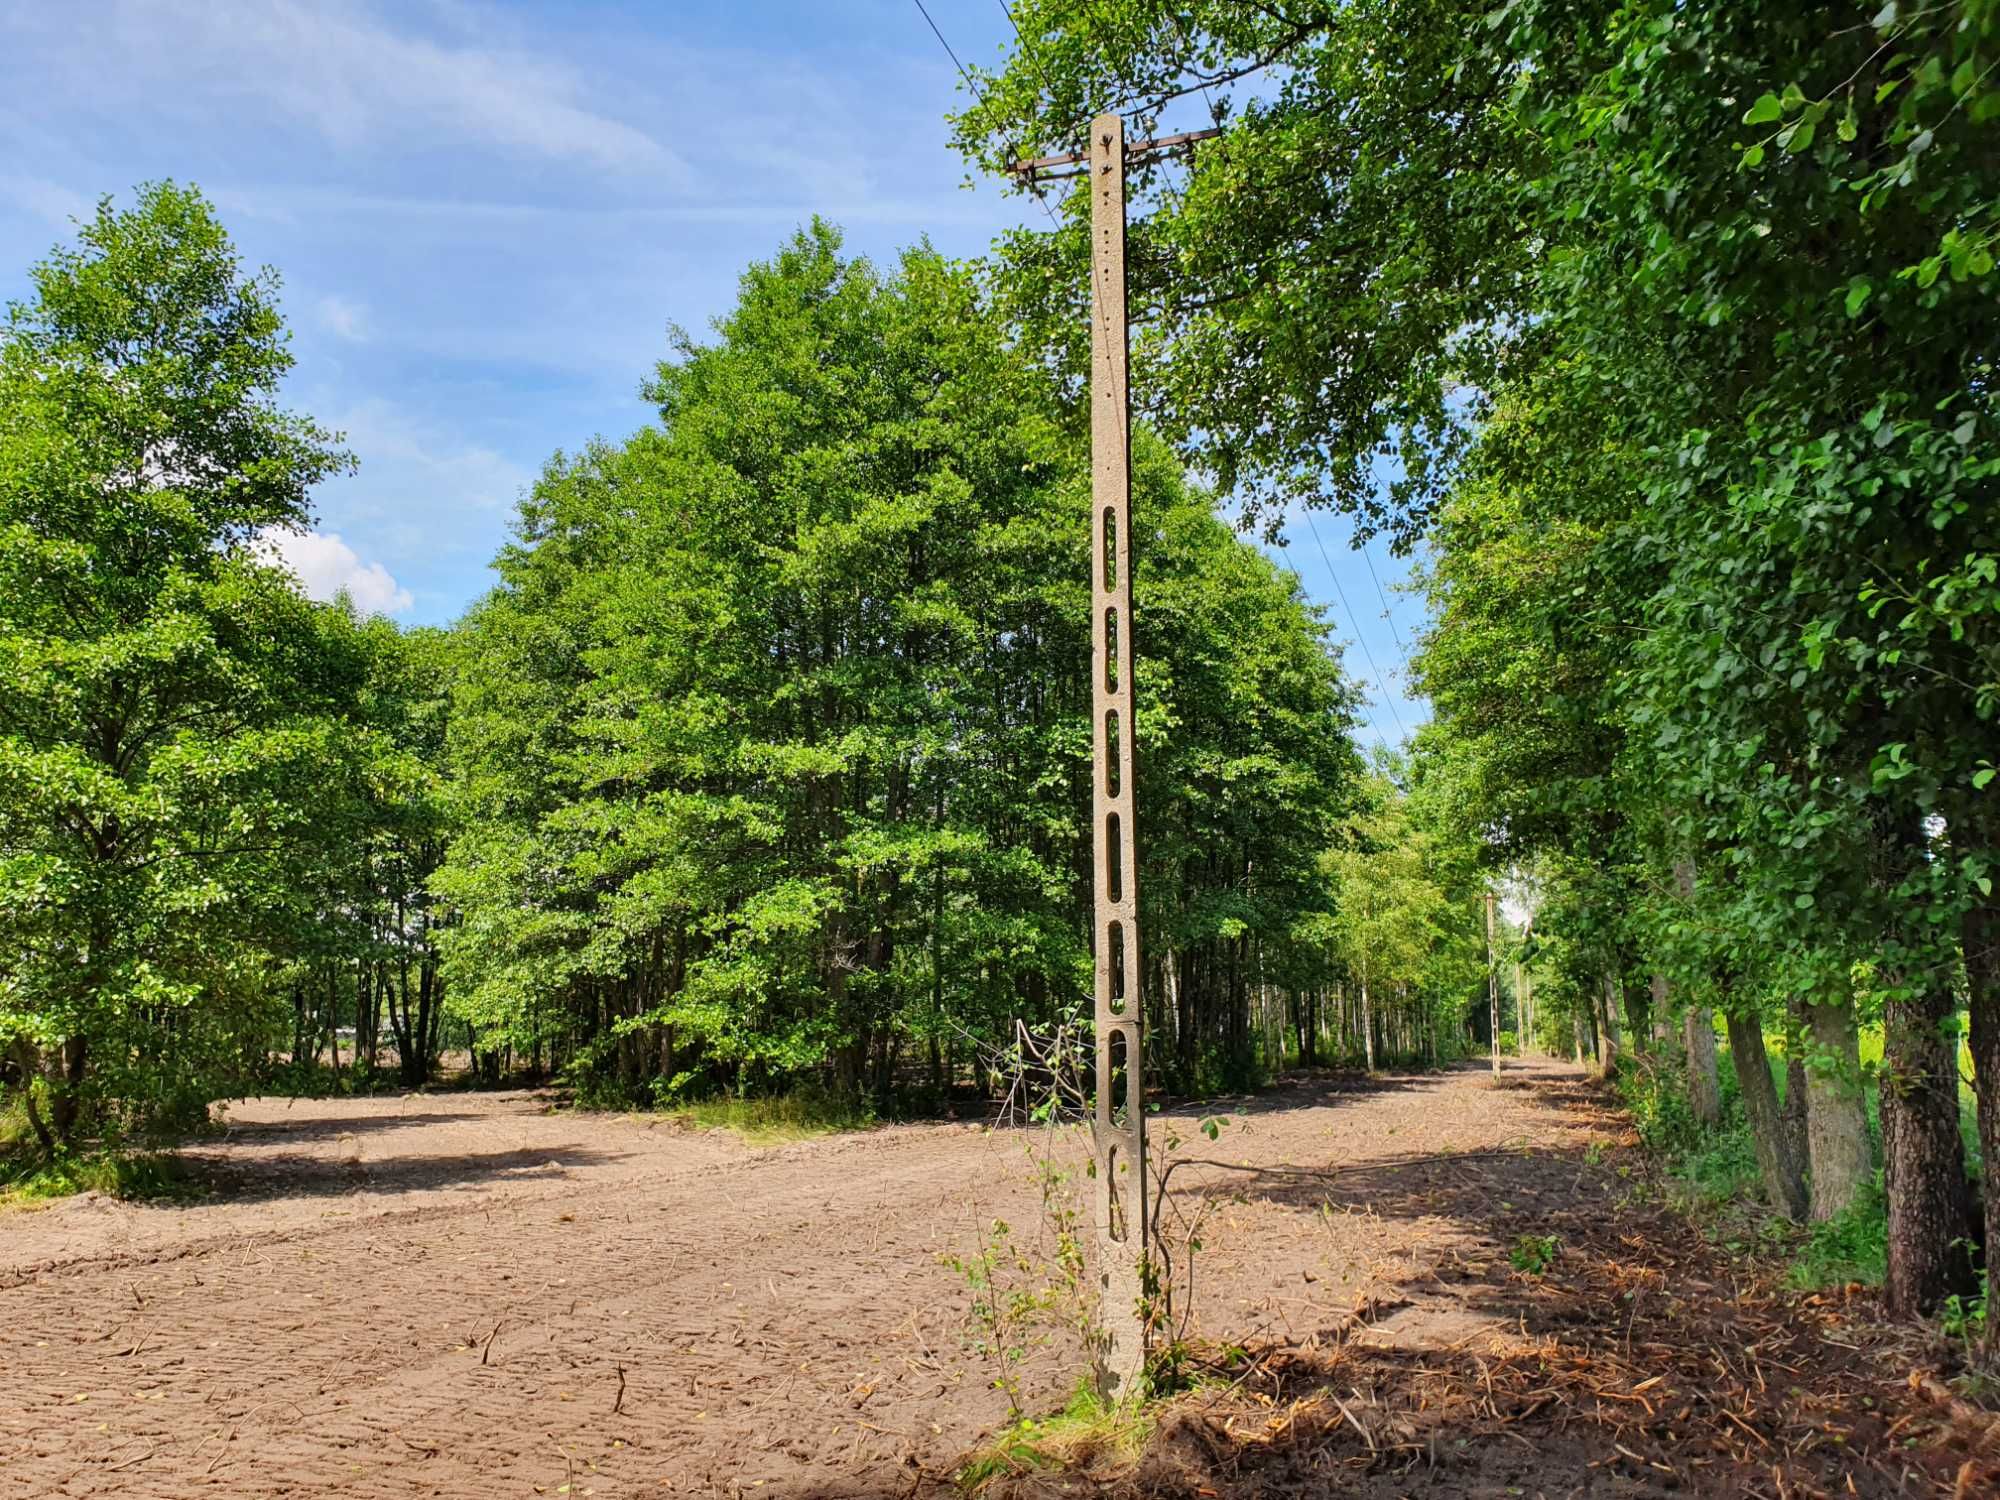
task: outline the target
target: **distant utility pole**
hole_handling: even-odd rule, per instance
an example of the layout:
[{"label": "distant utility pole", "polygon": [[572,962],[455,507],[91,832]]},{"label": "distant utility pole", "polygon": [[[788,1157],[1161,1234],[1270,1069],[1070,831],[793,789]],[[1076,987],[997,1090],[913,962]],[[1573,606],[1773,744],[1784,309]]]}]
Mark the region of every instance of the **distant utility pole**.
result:
[{"label": "distant utility pole", "polygon": [[1531,915],[1523,932],[1522,957],[1516,964],[1516,982],[1518,1041],[1518,1052],[1524,1059],[1527,1055],[1530,1037],[1534,1029],[1532,999],[1532,979],[1528,969],[1527,950],[1532,938],[1533,917]]},{"label": "distant utility pole", "polygon": [[1493,1074],[1497,1079],[1501,1072],[1500,1019],[1500,1007],[1498,991],[1498,969],[1494,954],[1495,900],[1493,893],[1489,889],[1484,895],[1486,929],[1487,973],[1489,993],[1489,1020],[1491,1064]]},{"label": "distant utility pole", "polygon": [[1108,1395],[1130,1395],[1145,1368],[1145,1322],[1142,1305],[1150,1247],[1145,1139],[1134,766],[1132,555],[1131,548],[1125,172],[1128,160],[1220,134],[1209,131],[1126,145],[1122,117],[1109,112],[1093,120],[1088,153],[1016,162],[1009,169],[1034,183],[1041,168],[1087,165],[1091,198],[1092,284],[1091,392],[1092,430],[1092,597],[1093,799],[1096,1105],[1094,1119],[1095,1207],[1104,1345],[1100,1361]]}]

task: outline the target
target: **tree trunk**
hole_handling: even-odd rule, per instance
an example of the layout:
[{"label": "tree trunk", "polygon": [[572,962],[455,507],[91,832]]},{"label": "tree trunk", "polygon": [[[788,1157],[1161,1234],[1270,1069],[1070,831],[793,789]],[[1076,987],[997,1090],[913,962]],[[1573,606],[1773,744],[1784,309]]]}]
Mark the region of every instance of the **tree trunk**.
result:
[{"label": "tree trunk", "polygon": [[1851,1206],[1872,1177],[1872,1164],[1858,1051],[1856,1022],[1852,998],[1844,997],[1827,1003],[1801,1006],[1811,1061],[1806,1073],[1807,1151],[1811,1174],[1811,1218],[1822,1222]]},{"label": "tree trunk", "polygon": [[1754,1016],[1740,1018],[1732,1009],[1727,1015],[1727,1027],[1733,1063],[1752,1132],[1759,1167],[1771,1205],[1793,1220],[1804,1219],[1807,1208],[1801,1162],[1794,1153],[1782,1117],[1782,1110],[1772,1078],[1760,1020]]},{"label": "tree trunk", "polygon": [[1809,1161],[1808,1114],[1806,1068],[1796,1045],[1787,1048],[1785,1079],[1785,1089],[1780,1118],[1788,1152],[1803,1173]]},{"label": "tree trunk", "polygon": [[68,1039],[61,1045],[56,1085],[51,1091],[50,1125],[59,1143],[65,1147],[70,1144],[82,1114],[82,1086],[86,1073],[89,1052],[87,1038],[80,1035]]},{"label": "tree trunk", "polygon": [[1366,1071],[1372,1074],[1376,1066],[1372,1009],[1366,962],[1364,958],[1361,980],[1361,1022],[1364,1041],[1364,1050]]},{"label": "tree trunk", "polygon": [[1515,986],[1517,1021],[1517,1054],[1523,1058],[1527,1057],[1529,1037],[1532,1027],[1532,1013],[1525,967],[1517,962],[1515,966]]},{"label": "tree trunk", "polygon": [[13,1052],[21,1071],[24,1108],[30,1124],[47,1158],[53,1162],[59,1151],[59,1143],[41,1113],[35,1095],[35,1085],[40,1075],[41,1061],[38,1050],[25,1038],[17,1038],[13,1046]]},{"label": "tree trunk", "polygon": [[1595,1019],[1597,1032],[1599,1077],[1609,1079],[1615,1070],[1618,1045],[1618,1035],[1615,1016],[1618,986],[1616,976],[1607,969],[1602,978],[1602,994]]},{"label": "tree trunk", "polygon": [[1931,859],[1930,836],[1914,812],[1888,812],[1877,829],[1874,884],[1891,917],[1883,932],[1876,977],[1884,994],[1884,1054],[1878,1079],[1888,1221],[1885,1299],[1890,1314],[1908,1318],[1927,1316],[1949,1295],[1973,1291],[1972,1264],[1963,1247],[1973,1220],[1959,1125],[1956,1037],[1949,1028],[1957,1008],[1949,975],[1943,971],[1938,936],[1928,931],[1928,899],[1903,888],[1908,875]]},{"label": "tree trunk", "polygon": [[1622,988],[1627,1033],[1634,1053],[1655,1051],[1656,1034],[1652,1023],[1651,992],[1647,986],[1627,985]]},{"label": "tree trunk", "polygon": [[1486,949],[1487,972],[1489,996],[1489,1048],[1492,1073],[1496,1079],[1501,1071],[1500,1014],[1498,991],[1498,971],[1494,953],[1494,896],[1489,890],[1485,895]]},{"label": "tree trunk", "polygon": [[1686,1056],[1688,1083],[1691,1107],[1698,1120],[1710,1127],[1719,1125],[1722,1113],[1716,1040],[1712,1013],[1707,1007],[1690,1003],[1683,1017],[1683,1043]]},{"label": "tree trunk", "polygon": [[[1990,1270],[1995,1253],[2000,1253],[2000,1168],[2000,1121],[2000,908],[1988,905],[1970,909],[1962,924],[1963,950],[1969,990],[1970,1040],[1974,1063],[1979,1139],[1983,1161],[1988,1164],[1984,1208],[1986,1263]],[[1988,1315],[1984,1335],[1988,1355],[2000,1353],[2000,1316]]]},{"label": "tree trunk", "polygon": [[1959,1128],[1958,1081],[1954,1040],[1943,1031],[1955,1010],[1949,984],[1922,972],[1888,975],[1891,996],[1885,1008],[1885,1045],[1880,1092],[1888,1214],[1888,1270],[1885,1295],[1891,1314],[1907,1318],[1929,1315],[1948,1294],[1972,1291],[1971,1266],[1961,1247],[1970,1222],[1970,1198]]}]

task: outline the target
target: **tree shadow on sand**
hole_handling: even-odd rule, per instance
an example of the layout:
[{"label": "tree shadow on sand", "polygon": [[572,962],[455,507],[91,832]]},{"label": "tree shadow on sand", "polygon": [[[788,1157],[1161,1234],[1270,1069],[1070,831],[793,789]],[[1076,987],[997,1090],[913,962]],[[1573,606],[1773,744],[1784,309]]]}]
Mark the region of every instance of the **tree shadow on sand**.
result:
[{"label": "tree shadow on sand", "polygon": [[412,1155],[362,1153],[359,1157],[281,1152],[262,1156],[253,1163],[227,1162],[211,1168],[206,1183],[219,1199],[249,1203],[364,1193],[393,1194],[500,1183],[539,1184],[565,1181],[575,1170],[600,1166],[627,1159],[632,1154],[573,1144],[539,1145],[508,1150]]}]

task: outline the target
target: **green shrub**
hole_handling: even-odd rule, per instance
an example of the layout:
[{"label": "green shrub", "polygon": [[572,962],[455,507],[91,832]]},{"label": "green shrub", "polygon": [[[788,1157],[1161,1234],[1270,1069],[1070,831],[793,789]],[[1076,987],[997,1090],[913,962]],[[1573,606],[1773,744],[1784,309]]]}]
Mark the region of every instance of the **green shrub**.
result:
[{"label": "green shrub", "polygon": [[1670,1174],[1683,1185],[1698,1209],[1714,1209],[1732,1201],[1758,1198],[1763,1188],[1751,1130],[1740,1117],[1725,1116],[1724,1125],[1713,1131],[1701,1131],[1697,1125],[1694,1143],[1678,1152],[1669,1163]]},{"label": "green shrub", "polygon": [[1555,1263],[1560,1253],[1561,1243],[1559,1236],[1525,1234],[1518,1237],[1509,1254],[1510,1263],[1516,1270],[1528,1275],[1541,1276]]},{"label": "green shrub", "polygon": [[1788,1283],[1798,1289],[1814,1289],[1856,1282],[1879,1286],[1886,1275],[1886,1224],[1885,1201],[1879,1176],[1848,1208],[1826,1221],[1812,1226],[1794,1259],[1787,1277]]},{"label": "green shrub", "polygon": [[1683,1081],[1648,1060],[1628,1057],[1621,1061],[1616,1079],[1618,1090],[1645,1147],[1655,1154],[1668,1159],[1701,1148],[1707,1134],[1688,1102]]}]

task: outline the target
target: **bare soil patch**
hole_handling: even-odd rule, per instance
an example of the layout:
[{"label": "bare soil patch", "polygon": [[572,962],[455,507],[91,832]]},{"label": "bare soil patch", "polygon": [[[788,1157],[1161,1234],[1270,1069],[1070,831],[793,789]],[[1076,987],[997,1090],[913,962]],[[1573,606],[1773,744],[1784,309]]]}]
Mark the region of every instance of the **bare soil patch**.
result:
[{"label": "bare soil patch", "polygon": [[[1037,1199],[1020,1134],[963,1123],[903,1126],[761,1150],[655,1120],[554,1112],[540,1095],[518,1093],[238,1104],[227,1135],[185,1152],[211,1190],[193,1207],[140,1206],[88,1198],[0,1218],[1,1494],[83,1496],[908,1495],[941,1491],[961,1456],[1005,1417],[987,1367],[966,1349],[966,1288],[939,1258],[969,1248],[982,1221],[1035,1222]],[[1170,1413],[1138,1473],[1018,1481],[1152,1494],[1467,1494],[1848,1493],[1831,1466],[1846,1461],[1860,1494],[1923,1493],[1975,1453],[1941,1448],[1949,1412],[1917,1391],[1845,1304],[1794,1314],[1656,1210],[1631,1206],[1613,1118],[1570,1070],[1544,1063],[1495,1090],[1482,1072],[1298,1081],[1260,1097],[1211,1105],[1242,1121],[1175,1179],[1218,1200],[1200,1261],[1200,1333],[1253,1350],[1234,1391],[1189,1398]],[[1030,1406],[1060,1406],[1077,1368],[1075,1350],[1055,1345],[1030,1362]],[[1559,1261],[1540,1279],[1513,1271],[1506,1251],[1524,1232],[1561,1238]],[[1753,1431],[1727,1452],[1714,1446],[1733,1416]]]}]

